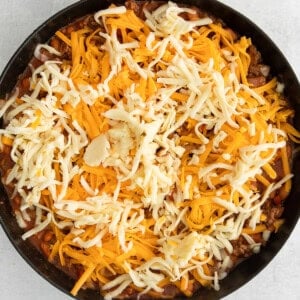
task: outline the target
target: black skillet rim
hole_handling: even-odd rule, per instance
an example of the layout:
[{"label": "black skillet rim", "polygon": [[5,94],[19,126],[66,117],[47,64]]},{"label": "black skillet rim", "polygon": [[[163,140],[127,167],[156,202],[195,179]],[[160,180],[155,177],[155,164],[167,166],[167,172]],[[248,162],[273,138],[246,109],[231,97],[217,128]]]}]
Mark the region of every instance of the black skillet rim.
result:
[{"label": "black skillet rim", "polygon": [[[252,38],[253,42],[261,52],[265,63],[270,65],[273,74],[280,74],[280,79],[285,85],[285,93],[295,111],[296,117],[300,115],[300,85],[292,68],[282,53],[273,42],[262,30],[246,17],[224,4],[214,0],[182,0],[177,2],[198,6],[223,20],[231,28],[237,32]],[[220,291],[208,290],[202,290],[189,299],[219,299],[233,292],[248,282],[260,272],[273,259],[284,244],[295,227],[300,215],[300,203],[296,200],[300,195],[300,174],[300,159],[294,157],[293,170],[295,176],[293,180],[293,187],[290,195],[286,201],[284,216],[286,221],[277,234],[272,235],[267,246],[262,248],[260,253],[254,255],[242,263],[222,281]],[[34,45],[41,42],[45,42],[53,35],[55,31],[71,22],[75,19],[108,6],[109,1],[91,0],[81,0],[56,13],[35,30],[24,42],[14,54],[6,66],[0,78],[0,97],[4,97],[14,87],[18,75],[22,73],[33,55]],[[10,204],[4,189],[1,183],[0,188],[0,221],[3,228],[14,247],[23,258],[33,269],[54,286],[72,297],[69,292],[72,288],[74,281],[64,274],[51,264],[27,241],[21,239],[22,230],[18,226],[12,214]],[[89,290],[81,290],[75,298],[83,300],[101,299],[97,292]],[[300,116],[293,121],[296,128],[300,129]],[[117,0],[115,4],[121,4],[125,2]]]}]

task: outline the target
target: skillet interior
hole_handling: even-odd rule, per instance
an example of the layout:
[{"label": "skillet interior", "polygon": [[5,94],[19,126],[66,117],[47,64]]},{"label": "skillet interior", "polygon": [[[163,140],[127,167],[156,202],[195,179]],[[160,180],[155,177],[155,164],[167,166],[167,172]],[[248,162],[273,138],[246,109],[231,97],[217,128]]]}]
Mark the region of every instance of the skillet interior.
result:
[{"label": "skillet interior", "polygon": [[[285,93],[296,112],[295,127],[300,129],[300,86],[293,71],[280,51],[273,43],[259,28],[246,18],[232,9],[214,0],[183,0],[174,1],[198,6],[203,9],[222,19],[235,31],[252,38],[253,42],[262,54],[264,62],[271,66],[272,74],[281,74],[281,79],[285,86]],[[293,229],[299,217],[300,211],[300,203],[296,200],[300,195],[300,158],[295,157],[293,168],[294,177],[292,191],[285,203],[286,208],[283,217],[287,220],[277,234],[271,237],[266,247],[258,254],[254,255],[241,264],[234,270],[221,283],[221,290],[217,292],[212,290],[203,290],[190,299],[216,299],[226,296],[247,282],[269,263],[286,241]],[[108,2],[97,0],[82,0],[56,14],[37,29],[19,48],[6,67],[0,79],[0,99],[14,88],[18,75],[22,73],[32,56],[36,44],[45,42],[60,28],[80,17],[106,7]],[[0,187],[0,221],[12,243],[25,260],[42,276],[51,283],[68,294],[73,285],[73,281],[59,271],[51,264],[45,261],[44,257],[28,242],[21,239],[22,230],[18,226],[13,216],[7,196],[1,184]],[[79,291],[77,298],[81,300],[88,299],[99,299],[99,294],[92,290]],[[113,1],[117,3],[123,4],[125,1]]]}]

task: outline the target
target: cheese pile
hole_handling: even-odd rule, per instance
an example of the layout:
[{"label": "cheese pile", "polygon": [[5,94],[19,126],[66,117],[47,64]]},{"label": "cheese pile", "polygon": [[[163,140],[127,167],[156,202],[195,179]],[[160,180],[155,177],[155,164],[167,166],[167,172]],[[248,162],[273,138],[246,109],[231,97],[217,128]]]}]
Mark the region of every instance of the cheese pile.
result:
[{"label": "cheese pile", "polygon": [[[5,184],[14,184],[14,193],[21,196],[21,207],[16,213],[20,226],[25,227],[30,220],[29,210],[35,210],[35,226],[22,235],[25,239],[50,226],[54,229],[57,241],[51,248],[50,260],[59,255],[63,267],[68,256],[74,264],[81,264],[84,271],[71,292],[75,295],[84,284],[99,281],[106,300],[118,296],[128,287],[133,287],[139,292],[159,295],[167,283],[174,283],[185,295],[190,295],[194,281],[219,288],[219,280],[225,277],[231,265],[232,241],[243,235],[255,253],[261,247],[251,237],[251,233],[260,232],[269,235],[266,226],[260,224],[266,217],[262,212],[262,206],[276,189],[288,194],[291,176],[287,157],[286,142],[288,137],[285,129],[291,130],[286,121],[293,113],[275,90],[278,84],[275,78],[260,88],[253,88],[246,82],[250,59],[246,51],[252,42],[245,37],[235,40],[233,33],[208,18],[198,18],[195,11],[170,2],[151,12],[145,11],[146,21],[139,19],[134,12],[123,7],[112,6],[95,14],[95,20],[105,28],[94,31],[85,28],[75,31],[68,37],[59,31],[56,35],[72,49],[72,61],[47,60],[34,71],[30,79],[30,91],[20,98],[16,93],[0,110],[7,128],[1,129],[2,145],[11,147],[11,158],[15,164],[7,173]],[[285,176],[278,178],[272,164],[279,157],[282,161]],[[44,48],[59,58],[60,53],[48,45],[40,45],[35,54],[41,59],[40,49]],[[258,182],[265,188],[257,189]]]}]

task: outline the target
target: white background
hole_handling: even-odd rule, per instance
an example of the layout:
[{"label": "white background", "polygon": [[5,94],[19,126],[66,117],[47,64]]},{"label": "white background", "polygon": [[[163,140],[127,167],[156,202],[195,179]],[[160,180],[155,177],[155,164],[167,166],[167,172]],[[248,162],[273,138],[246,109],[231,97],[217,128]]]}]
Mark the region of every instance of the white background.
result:
[{"label": "white background", "polygon": [[[252,20],[270,36],[283,52],[294,69],[300,79],[300,1],[296,0],[223,0],[224,3],[238,10]],[[268,266],[250,282],[226,298],[226,300],[240,299],[244,300],[277,299],[287,299],[292,300],[300,299],[300,223],[297,227],[284,247]],[[69,0],[0,0],[0,73],[11,56],[25,38],[39,25],[58,10],[77,1]],[[0,299],[7,300],[35,300],[39,299],[48,300],[70,300],[71,298],[50,285],[28,266],[12,246],[0,227]]]}]

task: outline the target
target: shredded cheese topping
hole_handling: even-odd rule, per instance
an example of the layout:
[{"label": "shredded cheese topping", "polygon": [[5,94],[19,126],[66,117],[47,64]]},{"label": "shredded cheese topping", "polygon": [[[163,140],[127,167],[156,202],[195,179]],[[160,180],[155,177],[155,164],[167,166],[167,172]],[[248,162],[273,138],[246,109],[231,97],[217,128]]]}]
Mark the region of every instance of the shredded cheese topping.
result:
[{"label": "shredded cheese topping", "polygon": [[[21,97],[13,96],[0,111],[7,126],[0,130],[2,146],[11,146],[10,156],[15,165],[7,174],[5,184],[14,184],[14,193],[22,197],[20,209],[16,214],[18,222],[22,228],[30,218],[28,210],[36,209],[35,226],[23,235],[24,240],[49,226],[54,228],[56,243],[52,245],[50,259],[58,255],[63,267],[66,263],[66,257],[83,266],[83,273],[72,290],[74,296],[82,286],[98,280],[107,300],[117,297],[128,287],[134,286],[139,293],[162,293],[165,284],[174,283],[185,295],[190,295],[193,281],[219,289],[218,281],[226,276],[227,269],[232,265],[230,258],[233,248],[231,241],[243,235],[257,252],[257,245],[249,234],[259,231],[267,239],[270,233],[260,223],[263,217],[262,207],[273,192],[280,189],[288,193],[291,177],[286,150],[288,135],[297,139],[300,135],[286,122],[293,113],[276,90],[281,89],[275,78],[260,88],[251,88],[246,79],[251,57],[245,52],[252,42],[245,37],[235,40],[232,32],[215,23],[209,18],[183,19],[182,14],[197,14],[194,10],[170,2],[151,12],[145,11],[146,21],[139,19],[134,12],[123,7],[111,7],[95,14],[95,20],[105,27],[94,31],[89,28],[73,31],[69,38],[59,31],[56,36],[72,48],[72,61],[48,60],[35,70],[30,79],[30,92]],[[278,179],[273,164],[277,157],[282,156],[284,176]],[[56,50],[47,45],[38,45],[36,55],[40,58],[41,47],[59,56]],[[258,182],[264,186],[263,190],[256,188]]]}]

